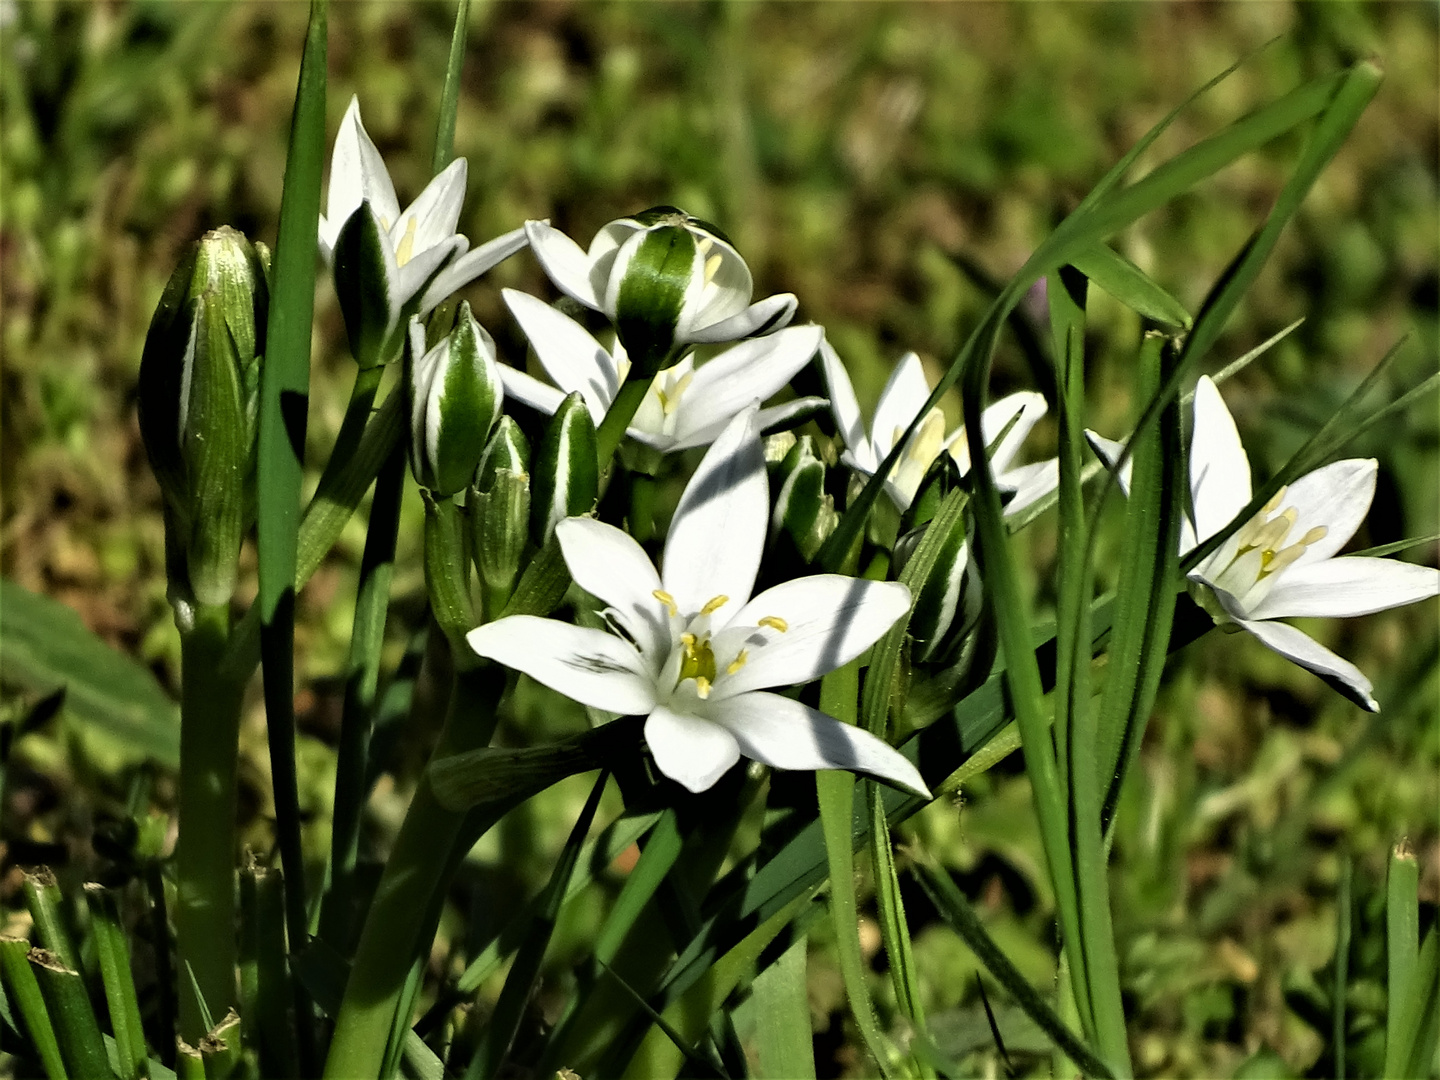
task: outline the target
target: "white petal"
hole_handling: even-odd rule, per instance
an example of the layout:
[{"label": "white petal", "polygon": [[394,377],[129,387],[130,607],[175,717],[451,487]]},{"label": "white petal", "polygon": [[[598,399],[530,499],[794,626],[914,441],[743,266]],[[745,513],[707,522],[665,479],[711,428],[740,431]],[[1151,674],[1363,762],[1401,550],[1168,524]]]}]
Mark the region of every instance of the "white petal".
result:
[{"label": "white petal", "polygon": [[394,187],[382,158],[361,122],[357,97],[352,96],[337,133],[332,155],[325,219],[333,231],[330,244],[353,212],[367,199],[387,228],[398,219],[399,209]]},{"label": "white petal", "polygon": [[[729,620],[736,629],[757,627],[764,617],[780,618],[788,628],[783,632],[762,626],[747,644],[747,662],[734,674],[722,674],[716,682],[715,697],[728,696],[755,689],[804,684],[851,661],[888,631],[910,606],[910,592],[903,584],[832,575],[816,575],[794,579],[762,592]],[[717,655],[717,663],[728,664],[732,657]]]},{"label": "white petal", "polygon": [[1007,517],[1016,515],[1053,491],[1058,485],[1058,459],[1052,459],[1011,469],[997,478],[997,483],[1003,491],[1014,491],[1013,495],[1005,505],[1004,513]]},{"label": "white petal", "polygon": [[708,790],[739,758],[740,750],[735,738],[725,727],[705,719],[658,705],[650,714],[644,728],[646,741],[660,771],[693,792]]},{"label": "white petal", "polygon": [[917,769],[900,753],[880,739],[861,728],[844,723],[799,702],[775,694],[756,692],[704,703],[705,714],[731,731],[743,755],[777,768],[795,770],[842,769],[866,773],[888,781],[927,799],[931,795]]},{"label": "white petal", "polygon": [[[693,341],[692,334],[726,322],[733,317],[746,311],[750,304],[753,291],[753,279],[747,264],[731,245],[708,233],[692,231],[696,241],[696,268],[676,325],[676,336]],[[705,264],[717,256],[721,259],[712,273],[705,273]],[[746,333],[716,339],[731,340],[750,335]]]},{"label": "white petal", "polygon": [[1341,557],[1303,565],[1298,562],[1280,572],[1269,593],[1251,612],[1254,619],[1313,616],[1346,617],[1363,615],[1405,605],[1440,594],[1440,570],[1390,559],[1363,557]]},{"label": "white petal", "polygon": [[[502,381],[507,396],[541,412],[551,416],[555,413],[566,396],[564,392],[514,368],[501,364],[499,368]],[[599,419],[592,414],[592,418],[598,423]]]},{"label": "white petal", "polygon": [[556,385],[567,393],[579,391],[597,424],[608,410],[618,390],[619,379],[612,357],[580,324],[536,297],[511,289],[503,289],[502,296],[534,348],[539,362]]},{"label": "white petal", "polygon": [[814,355],[821,339],[822,329],[816,325],[786,329],[770,336],[748,340],[736,345],[698,367],[691,383],[682,396],[676,409],[675,430],[677,439],[698,431],[721,427],[751,402],[766,400],[787,383]]},{"label": "white petal", "polygon": [[871,427],[871,441],[878,463],[893,449],[897,435],[902,434],[915,419],[931,393],[918,355],[911,351],[903,356],[892,372],[879,398]]},{"label": "white petal", "polygon": [[986,446],[994,442],[1012,418],[1017,418],[990,456],[992,471],[997,475],[1006,471],[1017,456],[1023,441],[1049,408],[1042,394],[1032,391],[1010,394],[988,406],[982,414],[981,428]]},{"label": "white petal", "polygon": [[[402,307],[409,305],[411,313],[423,316],[430,311],[422,306],[425,299],[436,296],[435,290],[430,287],[441,271],[441,267],[455,257],[466,242],[464,237],[454,236],[415,254],[402,266],[398,266],[394,300]],[[444,300],[445,296],[439,296],[437,300]]]},{"label": "white petal", "polygon": [[775,295],[755,303],[734,315],[713,324],[695,329],[685,336],[684,340],[694,344],[721,343],[766,334],[787,326],[794,316],[798,303],[795,295],[786,293]]},{"label": "white petal", "polygon": [[[1086,428],[1085,436],[1092,449],[1110,471],[1114,472],[1125,448],[1125,443],[1108,439]],[[1127,458],[1117,477],[1117,481],[1123,492],[1128,496],[1130,490],[1133,459]]]},{"label": "white petal", "polygon": [[1190,454],[1190,479],[1196,531],[1200,543],[1230,523],[1251,499],[1251,476],[1249,462],[1233,420],[1214,382],[1208,376],[1200,378],[1195,389],[1193,433]]},{"label": "white petal", "polygon": [[591,282],[591,259],[569,237],[542,221],[527,221],[525,225],[526,235],[535,254],[550,279],[560,290],[591,309],[600,310],[600,303]]},{"label": "white petal", "polygon": [[630,536],[618,528],[587,518],[574,517],[558,522],[556,532],[565,561],[576,584],[617,611],[627,631],[632,635],[653,672],[658,674],[673,646],[669,616],[662,602],[653,594],[661,588],[659,576],[643,548]]},{"label": "white petal", "polygon": [[1237,624],[1255,636],[1269,648],[1300,666],[1317,674],[1348,698],[1372,712],[1379,712],[1370,680],[1352,664],[1319,644],[1295,627],[1279,622],[1240,620]]},{"label": "white petal", "polygon": [[688,483],[675,512],[665,547],[662,575],[665,589],[673,596],[682,614],[691,616],[719,595],[729,598],[713,612],[713,625],[722,626],[750,598],[766,535],[769,513],[768,485],[762,445],[754,427],[755,411],[752,407],[735,417],[712,445]]},{"label": "white petal", "polygon": [[467,164],[465,158],[457,158],[431,180],[428,185],[392,226],[391,232],[392,240],[398,247],[408,229],[408,221],[413,218],[416,222],[412,250],[419,252],[455,234],[466,192]]},{"label": "white petal", "polygon": [[601,630],[574,626],[557,620],[518,615],[506,617],[471,630],[466,639],[476,653],[527,674],[535,680],[580,703],[623,715],[643,715],[655,707],[654,684],[637,650],[623,639]]},{"label": "white petal", "polygon": [[524,228],[518,228],[493,239],[477,248],[464,253],[442,271],[426,290],[421,306],[427,310],[432,309],[449,296],[527,245],[528,241]]},{"label": "white petal", "polygon": [[856,394],[846,368],[826,338],[820,345],[821,368],[827,387],[837,428],[847,450],[857,463],[867,463],[871,471],[878,465],[865,432]]},{"label": "white petal", "polygon": [[1327,531],[1324,537],[1312,545],[1292,565],[1292,569],[1329,558],[1338,552],[1353,535],[1368,512],[1373,498],[1378,468],[1376,459],[1348,459],[1332,463],[1305,475],[1290,485],[1280,505],[1280,509],[1293,506],[1299,514],[1288,539],[1293,542],[1315,526],[1324,526]]}]

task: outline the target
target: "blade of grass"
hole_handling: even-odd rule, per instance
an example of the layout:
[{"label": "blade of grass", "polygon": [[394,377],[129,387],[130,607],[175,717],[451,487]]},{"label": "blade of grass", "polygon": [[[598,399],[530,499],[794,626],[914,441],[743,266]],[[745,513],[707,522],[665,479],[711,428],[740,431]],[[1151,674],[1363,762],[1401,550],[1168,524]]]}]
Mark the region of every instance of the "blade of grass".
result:
[{"label": "blade of grass", "polygon": [[559,857],[546,887],[531,909],[531,924],[513,963],[487,1027],[465,1073],[466,1080],[478,1080],[498,1074],[509,1053],[539,976],[542,962],[550,943],[565,895],[609,778],[609,770],[602,769]]},{"label": "blade of grass", "polygon": [[[292,120],[273,269],[273,288],[267,328],[267,353],[261,376],[257,462],[259,597],[265,705],[279,850],[285,871],[287,927],[292,948],[306,941],[308,928],[295,750],[294,695],[294,612],[297,551],[317,255],[316,246],[325,127],[327,0],[312,0]],[[309,1072],[314,1052],[310,1029],[310,1005],[296,982],[295,1004],[302,1072]]]},{"label": "blade of grass", "polygon": [[814,1080],[816,1072],[806,978],[807,938],[801,933],[776,961],[757,974],[752,987],[757,1019],[756,1040],[758,1075],[766,1080]]},{"label": "blade of grass", "polygon": [[42,1067],[50,1080],[65,1080],[68,1076],[57,1038],[38,981],[28,961],[31,944],[24,938],[6,936],[0,938],[0,966],[9,995],[24,1022],[24,1032],[29,1038]]},{"label": "blade of grass", "polygon": [[[865,968],[859,940],[859,920],[855,889],[854,862],[855,839],[853,830],[855,775],[845,770],[824,770],[815,775],[830,883],[829,905],[843,981],[851,1009],[866,1046],[883,1078],[892,1075],[893,1048],[880,1030],[865,978]],[[859,688],[859,663],[858,659],[823,677],[821,684],[820,710],[844,723],[855,723]]]},{"label": "blade of grass", "polygon": [[84,980],[78,971],[63,963],[59,956],[47,949],[30,949],[28,961],[38,983],[58,1039],[61,1054],[70,1075],[84,1078],[110,1076],[109,1063],[100,1029],[90,1002]]},{"label": "blade of grass", "polygon": [[50,867],[41,866],[25,873],[23,881],[23,890],[26,906],[29,911],[42,946],[57,957],[63,965],[79,970],[79,957],[66,924],[63,894]]},{"label": "blade of grass", "polygon": [[1387,968],[1387,1007],[1385,1076],[1400,1076],[1409,1049],[1401,1046],[1401,1017],[1406,997],[1414,977],[1419,952],[1418,863],[1408,843],[1403,840],[1392,850],[1387,883],[1386,938]]},{"label": "blade of grass", "polygon": [[1107,1064],[1066,1026],[1049,1004],[1030,984],[993,941],[967,900],[944,871],[921,862],[913,864],[915,874],[945,920],[967,944],[990,973],[1010,994],[1021,1008],[1087,1076],[1110,1077],[1114,1075]]},{"label": "blade of grass", "polygon": [[148,1056],[138,998],[135,987],[126,938],[113,892],[96,883],[86,883],[85,892],[91,916],[91,928],[115,1042],[122,1080],[138,1080],[146,1074]]},{"label": "blade of grass", "polygon": [[1437,1030],[1440,1026],[1440,931],[1432,926],[1419,950],[1407,987],[1403,990],[1397,1007],[1393,1006],[1388,1017],[1386,1051],[1386,1076],[1416,1077],[1429,1075],[1436,1051]]},{"label": "blade of grass", "polygon": [[432,158],[431,169],[432,175],[438,175],[453,159],[453,146],[467,36],[470,0],[458,0],[437,122],[437,131]]},{"label": "blade of grass", "polygon": [[[652,1025],[664,1035],[691,1066],[699,1070],[698,1075],[704,1076],[710,1073],[728,1080],[728,1075],[721,1060],[707,1039],[700,1039],[693,1045],[637,991],[605,964],[604,969],[626,993],[649,1019]],[[701,1053],[701,1048],[710,1050],[708,1055]]]},{"label": "blade of grass", "polygon": [[[1183,508],[1186,461],[1180,438],[1180,404],[1175,400],[1161,416],[1158,430],[1152,426],[1134,438],[1131,481],[1120,557],[1113,627],[1108,649],[1107,680],[1099,703],[1098,724],[1097,773],[1106,789],[1101,821],[1107,836],[1121,785],[1138,752],[1166,659],[1177,593],[1179,523]],[[1136,401],[1148,402],[1168,375],[1170,351],[1163,337],[1151,334],[1145,337],[1136,369]]]},{"label": "blade of grass", "polygon": [[1190,315],[1181,304],[1132,262],[1102,243],[1093,245],[1072,258],[1071,265],[1108,294],[1143,317],[1172,328],[1185,328],[1191,324]]},{"label": "blade of grass", "polygon": [[295,1033],[289,1014],[286,989],[290,976],[286,947],[283,874],[280,870],[251,863],[240,875],[245,948],[254,967],[254,1001],[248,1003],[247,1024],[252,1025],[252,1039],[257,1045],[262,1076],[278,1078],[291,1078],[300,1076]]}]

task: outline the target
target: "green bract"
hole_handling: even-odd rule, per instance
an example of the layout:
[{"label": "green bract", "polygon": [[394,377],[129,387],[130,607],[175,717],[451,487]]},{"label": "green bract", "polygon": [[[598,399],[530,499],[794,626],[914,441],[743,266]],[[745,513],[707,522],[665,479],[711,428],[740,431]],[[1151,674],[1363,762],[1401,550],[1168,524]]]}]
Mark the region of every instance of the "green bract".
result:
[{"label": "green bract", "polygon": [[772,541],[783,534],[788,536],[806,563],[812,561],[838,520],[832,496],[825,492],[825,465],[815,454],[813,440],[809,435],[801,435],[780,464],[778,474],[783,478],[771,520]]},{"label": "green bract", "polygon": [[265,272],[269,253],[227,226],[205,235],[187,254],[170,278],[147,333],[139,377],[139,418],[145,449],[165,496],[172,599],[210,604],[227,603],[233,591],[239,547],[253,509],[258,389],[268,304]]},{"label": "green bract", "polygon": [[580,394],[574,392],[563,401],[548,427],[534,468],[531,505],[531,532],[537,544],[542,545],[550,538],[556,523],[568,517],[589,514],[595,506],[598,496],[598,473],[595,426]]},{"label": "green bract", "polygon": [[501,410],[503,391],[497,367],[493,339],[473,318],[468,303],[462,302],[455,328],[432,349],[424,353],[424,331],[417,319],[411,319],[406,357],[406,382],[410,419],[409,461],[417,482],[437,496],[451,496],[466,488],[475,474]]}]

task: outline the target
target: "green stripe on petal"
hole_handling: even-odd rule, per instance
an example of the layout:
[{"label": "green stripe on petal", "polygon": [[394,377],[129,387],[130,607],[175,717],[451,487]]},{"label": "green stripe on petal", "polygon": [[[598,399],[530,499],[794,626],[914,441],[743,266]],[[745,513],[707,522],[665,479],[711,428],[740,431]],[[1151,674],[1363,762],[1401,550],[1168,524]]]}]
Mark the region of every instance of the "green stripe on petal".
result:
[{"label": "green stripe on petal", "polygon": [[617,256],[606,291],[606,301],[620,338],[632,362],[634,375],[648,376],[672,363],[677,324],[689,290],[698,275],[695,235],[680,225],[662,225],[628,239]]},{"label": "green stripe on petal", "polygon": [[393,290],[392,275],[398,274],[388,238],[369,203],[364,203],[346,222],[337,236],[333,257],[334,284],[344,319],[352,353],[362,369],[387,363],[387,338],[391,336],[390,296]]}]

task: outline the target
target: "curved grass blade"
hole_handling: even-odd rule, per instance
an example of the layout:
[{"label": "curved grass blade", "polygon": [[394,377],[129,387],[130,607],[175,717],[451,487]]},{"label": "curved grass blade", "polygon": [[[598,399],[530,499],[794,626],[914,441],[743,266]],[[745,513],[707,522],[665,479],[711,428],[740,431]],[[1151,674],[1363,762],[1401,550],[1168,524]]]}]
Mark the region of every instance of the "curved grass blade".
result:
[{"label": "curved grass blade", "polygon": [[1049,1004],[1025,979],[993,941],[964,896],[945,873],[922,862],[916,862],[914,872],[944,919],[966,942],[985,967],[1010,993],[1017,1003],[1088,1076],[1113,1077],[1112,1069],[1065,1025]]},{"label": "curved grass blade", "polygon": [[577,863],[609,778],[608,770],[602,769],[560,855],[545,889],[533,905],[530,926],[513,963],[488,1026],[465,1073],[466,1080],[478,1080],[498,1074],[509,1052],[528,1005]]},{"label": "curved grass blade", "polygon": [[0,938],[0,965],[10,997],[24,1022],[24,1033],[28,1035],[43,1069],[50,1080],[66,1080],[67,1074],[56,1034],[38,982],[28,960],[30,945],[27,939],[7,936]]},{"label": "curved grass blade", "polygon": [[1131,261],[1101,242],[1087,248],[1072,258],[1071,265],[1108,294],[1143,317],[1171,328],[1184,328],[1190,326],[1191,318],[1187,310],[1173,297]]},{"label": "curved grass blade", "polygon": [[[308,931],[295,752],[294,691],[294,612],[297,547],[317,256],[316,246],[325,128],[327,0],[312,0],[292,122],[273,268],[273,288],[267,330],[267,354],[261,377],[257,460],[259,587],[264,693],[279,845],[286,885],[287,927],[292,948],[305,941]],[[308,1003],[297,999],[303,1069],[309,1063]]]}]

